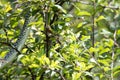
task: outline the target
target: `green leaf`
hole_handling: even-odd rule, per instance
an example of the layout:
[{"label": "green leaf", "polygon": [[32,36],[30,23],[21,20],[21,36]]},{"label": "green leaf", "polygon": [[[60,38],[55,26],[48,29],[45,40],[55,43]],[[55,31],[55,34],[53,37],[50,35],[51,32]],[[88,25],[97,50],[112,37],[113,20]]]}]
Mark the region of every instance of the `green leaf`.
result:
[{"label": "green leaf", "polygon": [[12,10],[12,8],[9,3],[8,5],[7,3],[5,12],[7,12],[11,10]]},{"label": "green leaf", "polygon": [[91,64],[87,66],[86,65],[85,70],[88,70],[94,67],[94,66],[95,65]]},{"label": "green leaf", "polygon": [[76,15],[81,16],[91,16],[91,14],[89,12],[85,11],[81,11]]},{"label": "green leaf", "polygon": [[89,51],[90,53],[97,52],[100,50],[97,48],[90,47]]},{"label": "green leaf", "polygon": [[21,60],[21,62],[25,65],[26,65],[30,62],[30,58],[27,56],[23,56]]},{"label": "green leaf", "polygon": [[6,50],[7,51],[2,51],[0,54],[0,59],[2,57],[3,58],[6,54],[8,51]]},{"label": "green leaf", "polygon": [[57,61],[53,61],[52,59],[50,66],[48,66],[52,69],[56,69],[61,68],[58,64],[60,63]]},{"label": "green leaf", "polygon": [[119,70],[120,70],[120,66],[117,66],[113,68],[114,73],[115,72]]},{"label": "green leaf", "polygon": [[120,30],[118,30],[117,33],[117,35],[120,35]]},{"label": "green leaf", "polygon": [[48,59],[46,56],[45,61],[48,66],[50,63],[49,57]]},{"label": "green leaf", "polygon": [[114,72],[113,76],[115,77],[119,76],[120,72],[120,70],[118,70]]},{"label": "green leaf", "polygon": [[39,60],[41,65],[45,65],[45,64],[49,65],[50,63],[49,59],[44,55],[43,55],[39,58],[37,59]]},{"label": "green leaf", "polygon": [[108,39],[106,43],[105,41],[105,44],[106,46],[111,47],[114,45],[114,41],[111,39],[109,39],[109,41]]},{"label": "green leaf", "polygon": [[32,64],[28,67],[33,68],[38,68],[41,67],[37,64]]},{"label": "green leaf", "polygon": [[85,36],[83,34],[81,40],[84,41],[86,41],[90,39],[90,36]]},{"label": "green leaf", "polygon": [[102,54],[111,50],[108,48],[104,48],[102,49],[101,50],[99,54]]},{"label": "green leaf", "polygon": [[78,24],[77,27],[78,28],[80,28],[83,24],[83,22],[82,22]]},{"label": "green leaf", "polygon": [[72,75],[72,80],[79,80],[82,73],[78,72],[74,72]]},{"label": "green leaf", "polygon": [[95,18],[95,22],[97,22],[106,18],[103,16],[99,16],[96,20]]},{"label": "green leaf", "polygon": [[62,12],[67,13],[65,9],[62,9],[64,8],[59,5],[53,5],[56,7],[62,11]]},{"label": "green leaf", "polygon": [[108,67],[103,67],[105,72],[110,70],[110,69],[109,65]]},{"label": "green leaf", "polygon": [[98,60],[98,62],[106,66],[109,66],[110,59],[106,59],[102,60]]}]

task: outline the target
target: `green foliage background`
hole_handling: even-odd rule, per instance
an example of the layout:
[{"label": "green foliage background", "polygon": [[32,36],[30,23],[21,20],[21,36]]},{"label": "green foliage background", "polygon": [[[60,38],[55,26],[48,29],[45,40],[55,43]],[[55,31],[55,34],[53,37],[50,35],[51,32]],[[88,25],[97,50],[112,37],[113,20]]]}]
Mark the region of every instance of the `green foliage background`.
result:
[{"label": "green foliage background", "polygon": [[[0,57],[2,58],[6,55],[10,48],[9,44],[13,44],[18,37],[21,29],[24,23],[24,17],[26,10],[25,5],[29,6],[31,10],[31,16],[30,20],[29,27],[31,27],[31,31],[23,49],[14,61],[4,68],[5,69],[0,70],[0,79],[3,80],[119,80],[120,76],[119,77],[120,71],[120,33],[120,0],[0,0]],[[26,4],[29,2],[31,4]]]}]

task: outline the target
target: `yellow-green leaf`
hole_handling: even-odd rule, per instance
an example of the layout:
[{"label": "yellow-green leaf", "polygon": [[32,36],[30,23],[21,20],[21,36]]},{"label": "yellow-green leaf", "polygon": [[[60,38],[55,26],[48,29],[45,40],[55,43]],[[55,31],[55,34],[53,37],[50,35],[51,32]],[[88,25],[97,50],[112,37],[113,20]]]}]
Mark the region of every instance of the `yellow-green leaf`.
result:
[{"label": "yellow-green leaf", "polygon": [[72,75],[72,80],[79,80],[82,73],[78,72],[74,72]]},{"label": "yellow-green leaf", "polygon": [[9,12],[8,11],[12,10],[11,6],[8,4],[6,7],[6,8],[5,12]]},{"label": "yellow-green leaf", "polygon": [[100,16],[94,21],[97,22],[101,20],[106,18],[104,16]]},{"label": "yellow-green leaf", "polygon": [[77,27],[78,28],[79,28],[84,24],[82,22],[78,24]]},{"label": "yellow-green leaf", "polygon": [[97,51],[95,48],[91,47],[90,46],[89,52],[92,53]]},{"label": "yellow-green leaf", "polygon": [[89,37],[91,36],[85,36],[83,34],[81,39],[82,41],[86,41],[91,38]]},{"label": "yellow-green leaf", "polygon": [[37,64],[32,64],[28,67],[33,68],[38,68],[41,67]]},{"label": "yellow-green leaf", "polygon": [[91,14],[89,12],[85,11],[81,11],[76,15],[81,16],[91,16]]},{"label": "yellow-green leaf", "polygon": [[100,54],[110,51],[110,49],[109,48],[106,48],[102,49],[100,53],[98,54]]}]

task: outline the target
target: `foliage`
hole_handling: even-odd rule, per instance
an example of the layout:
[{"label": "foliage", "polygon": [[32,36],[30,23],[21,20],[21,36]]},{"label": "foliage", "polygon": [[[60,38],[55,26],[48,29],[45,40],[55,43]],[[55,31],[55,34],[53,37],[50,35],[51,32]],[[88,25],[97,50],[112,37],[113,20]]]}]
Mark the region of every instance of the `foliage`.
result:
[{"label": "foliage", "polygon": [[30,7],[31,13],[31,20],[28,27],[31,27],[31,31],[23,49],[15,60],[7,66],[4,69],[0,70],[0,79],[7,80],[7,79],[11,80],[15,80],[17,79],[22,80],[26,79],[27,80],[119,80],[120,68],[120,48],[119,50],[120,42],[120,27],[119,29],[120,23],[120,8],[119,10],[120,0],[14,0],[0,0],[0,54],[1,58],[5,56],[9,50],[10,47],[9,44],[13,44],[16,40],[24,23],[24,17],[26,10],[26,5]]}]

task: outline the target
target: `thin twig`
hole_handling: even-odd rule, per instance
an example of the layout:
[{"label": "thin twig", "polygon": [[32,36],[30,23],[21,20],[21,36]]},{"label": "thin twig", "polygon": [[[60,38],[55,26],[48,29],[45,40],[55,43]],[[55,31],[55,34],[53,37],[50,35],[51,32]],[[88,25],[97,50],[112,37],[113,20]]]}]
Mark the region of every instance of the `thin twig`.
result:
[{"label": "thin twig", "polygon": [[62,80],[66,80],[64,76],[63,77],[62,73],[59,72],[61,71],[53,70],[59,74]]}]

